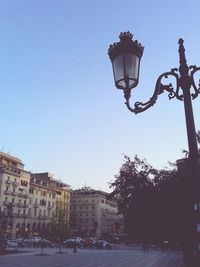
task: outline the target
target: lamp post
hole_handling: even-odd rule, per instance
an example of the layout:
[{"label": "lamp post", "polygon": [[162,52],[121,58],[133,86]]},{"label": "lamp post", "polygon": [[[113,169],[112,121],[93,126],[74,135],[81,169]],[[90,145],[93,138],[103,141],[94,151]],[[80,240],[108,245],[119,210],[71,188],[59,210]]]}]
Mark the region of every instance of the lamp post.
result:
[{"label": "lamp post", "polygon": [[[112,64],[115,83],[116,88],[123,90],[126,102],[125,103],[128,109],[135,114],[143,112],[154,105],[159,95],[166,91],[170,100],[174,98],[184,102],[184,107],[187,133],[189,152],[190,179],[187,183],[188,189],[188,197],[191,219],[189,224],[188,222],[188,227],[189,227],[186,240],[188,243],[187,254],[189,249],[192,254],[192,246],[193,238],[196,238],[195,234],[196,230],[195,228],[197,222],[194,221],[194,209],[200,201],[200,192],[198,192],[198,188],[200,185],[199,162],[199,156],[197,142],[194,119],[192,105],[192,100],[196,98],[200,93],[200,84],[196,85],[194,75],[200,68],[194,65],[188,66],[186,61],[184,43],[183,39],[179,39],[179,68],[174,68],[167,72],[163,73],[158,77],[152,97],[146,102],[136,102],[132,107],[130,103],[131,90],[137,86],[139,81],[139,76],[140,60],[142,56],[144,47],[137,41],[132,39],[133,35],[129,32],[120,33],[120,42],[115,43],[109,47],[108,53]],[[167,78],[171,76],[175,78],[176,84],[175,89],[171,83],[165,85],[161,82],[163,78]]]}]

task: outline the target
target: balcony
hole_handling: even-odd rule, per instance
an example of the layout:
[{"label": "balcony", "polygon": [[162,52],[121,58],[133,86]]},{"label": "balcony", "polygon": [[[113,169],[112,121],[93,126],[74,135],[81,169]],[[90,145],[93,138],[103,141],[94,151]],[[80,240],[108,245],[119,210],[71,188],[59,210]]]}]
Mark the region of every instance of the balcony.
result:
[{"label": "balcony", "polygon": [[24,192],[23,195],[24,198],[28,198],[29,196],[30,195],[26,192]]},{"label": "balcony", "polygon": [[26,219],[24,218],[28,218],[28,215],[26,214],[21,213],[17,213],[16,216],[19,217]]},{"label": "balcony", "polygon": [[14,181],[13,184],[14,187],[18,186],[20,184],[16,181]]},{"label": "balcony", "polygon": [[3,164],[0,164],[0,167],[3,172],[14,174],[18,176],[20,176],[20,169],[16,168],[17,167],[7,166]]},{"label": "balcony", "polygon": [[17,203],[17,206],[23,208],[27,208],[28,205],[23,203]]},{"label": "balcony", "polygon": [[8,179],[4,182],[7,184],[12,184],[14,182]]},{"label": "balcony", "polygon": [[51,210],[52,210],[53,206],[52,205],[48,205],[48,209]]},{"label": "balcony", "polygon": [[29,196],[29,194],[27,192],[21,191],[18,193],[18,196],[24,198],[28,198]]},{"label": "balcony", "polygon": [[39,208],[39,204],[35,203],[34,206],[34,208]]},{"label": "balcony", "polygon": [[38,218],[40,220],[45,220],[49,219],[49,217],[45,215],[41,216],[43,215],[39,215]]},{"label": "balcony", "polygon": [[7,205],[9,205],[13,202],[6,200],[2,202],[4,203],[2,204]]},{"label": "balcony", "polygon": [[17,192],[13,191],[12,194],[13,196],[17,196],[19,194]]},{"label": "balcony", "polygon": [[3,192],[7,195],[11,195],[12,193],[12,191],[10,190],[6,190]]}]

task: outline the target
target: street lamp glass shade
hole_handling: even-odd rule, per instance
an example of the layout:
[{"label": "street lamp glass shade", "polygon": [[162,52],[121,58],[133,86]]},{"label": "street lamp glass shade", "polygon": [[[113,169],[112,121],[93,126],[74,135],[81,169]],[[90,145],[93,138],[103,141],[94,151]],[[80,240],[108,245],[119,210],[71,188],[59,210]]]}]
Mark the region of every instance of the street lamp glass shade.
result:
[{"label": "street lamp glass shade", "polygon": [[113,64],[113,70],[115,83],[117,88],[123,89],[127,87],[132,88],[136,86],[138,82],[139,68],[139,57],[136,56],[136,55],[128,53],[124,53],[126,54],[122,54],[113,59],[112,66]]},{"label": "street lamp glass shade", "polygon": [[112,63],[114,77],[116,88],[125,90],[127,89],[131,89],[137,86],[139,78],[139,74],[140,60],[141,57],[143,52],[143,48],[137,41],[133,41],[132,38],[132,34],[129,32],[125,33],[121,33],[120,36],[120,42],[114,44],[110,46],[108,53]]}]

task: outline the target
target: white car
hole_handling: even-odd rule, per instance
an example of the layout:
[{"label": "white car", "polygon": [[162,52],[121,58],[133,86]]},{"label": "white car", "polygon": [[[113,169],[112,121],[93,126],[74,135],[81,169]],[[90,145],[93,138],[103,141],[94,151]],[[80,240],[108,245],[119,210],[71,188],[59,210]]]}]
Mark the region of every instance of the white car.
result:
[{"label": "white car", "polygon": [[29,243],[37,243],[37,242],[42,240],[42,238],[40,237],[31,237],[25,240]]},{"label": "white car", "polygon": [[14,239],[12,240],[8,240],[6,241],[8,246],[9,247],[13,248],[17,248],[18,244],[18,240]]}]

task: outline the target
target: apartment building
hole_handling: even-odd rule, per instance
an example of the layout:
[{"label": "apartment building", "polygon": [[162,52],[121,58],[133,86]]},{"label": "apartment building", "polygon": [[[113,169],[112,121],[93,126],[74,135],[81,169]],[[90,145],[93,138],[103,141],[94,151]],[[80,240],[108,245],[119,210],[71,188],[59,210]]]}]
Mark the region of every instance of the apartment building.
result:
[{"label": "apartment building", "polygon": [[118,235],[122,234],[123,228],[123,220],[122,216],[118,214],[117,203],[108,199],[108,193],[98,190],[91,189],[90,187],[84,187],[77,190],[72,190],[71,201],[70,226],[72,232],[80,234],[86,236],[95,236],[97,237]]},{"label": "apartment building", "polygon": [[70,188],[67,184],[62,182],[57,179],[55,179],[53,175],[47,172],[43,173],[31,173],[30,190],[30,197],[31,195],[29,215],[32,221],[32,231],[41,232],[48,232],[50,225],[51,218],[53,217],[58,209],[61,209],[65,211],[65,221],[69,223],[70,199]]},{"label": "apartment building", "polygon": [[0,232],[3,231],[8,235],[17,236],[27,236],[34,232],[46,234],[49,231],[51,219],[54,215],[57,209],[64,209],[65,213],[65,220],[69,223],[70,199],[70,186],[53,177],[53,175],[47,172],[43,173],[31,173],[25,170],[23,162],[19,159],[8,154],[0,152]]},{"label": "apartment building", "polygon": [[30,173],[24,170],[24,166],[23,162],[19,159],[8,154],[0,152],[0,209],[1,217],[0,215],[1,224],[7,225],[7,230],[10,234],[14,235],[19,227],[19,224],[24,230],[25,228],[26,219],[28,215],[27,210],[29,200],[30,178]]}]

